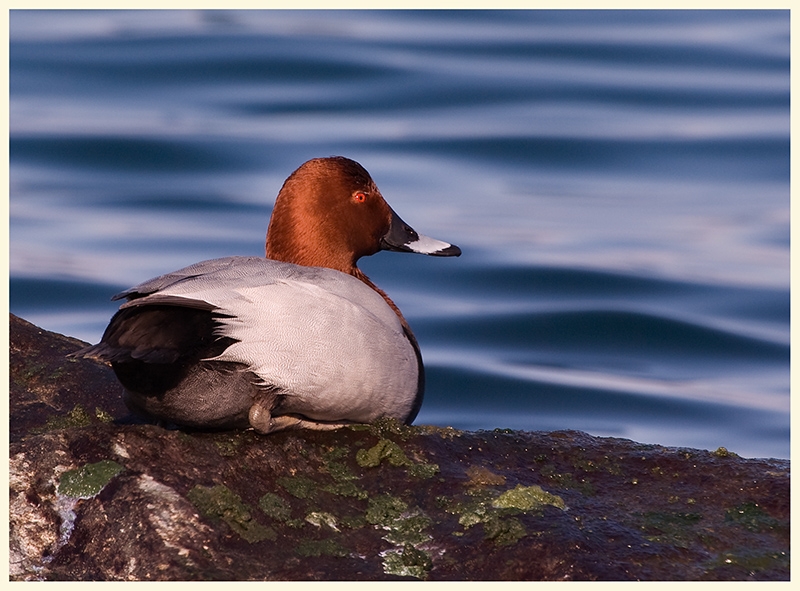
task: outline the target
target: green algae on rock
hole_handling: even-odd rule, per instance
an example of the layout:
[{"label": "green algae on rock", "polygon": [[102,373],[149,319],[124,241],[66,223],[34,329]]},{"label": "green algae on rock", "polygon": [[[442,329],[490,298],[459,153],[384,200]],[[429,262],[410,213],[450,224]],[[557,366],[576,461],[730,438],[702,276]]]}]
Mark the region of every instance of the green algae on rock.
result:
[{"label": "green algae on rock", "polygon": [[[493,502],[498,498],[492,490],[482,488],[467,490],[467,498],[460,500],[454,500],[444,497],[439,497],[436,502],[447,512],[458,516],[458,523],[466,530],[480,524],[483,528],[484,539],[500,546],[508,546],[515,543],[528,534],[524,526],[518,519],[508,516],[508,512],[517,512],[521,511],[518,507],[499,508],[493,507]],[[454,531],[453,536],[460,537],[464,535],[464,531]]]},{"label": "green algae on rock", "polygon": [[431,478],[441,470],[438,464],[432,463],[418,462],[420,463],[415,463],[408,467],[408,474],[413,477],[421,479],[426,479]]},{"label": "green algae on rock", "polygon": [[562,498],[547,492],[537,485],[526,487],[518,485],[514,488],[503,493],[491,503],[493,507],[503,509],[517,509],[523,511],[529,511],[534,509],[538,509],[546,505],[551,505],[566,511],[567,508]]},{"label": "green algae on rock", "polygon": [[273,540],[277,539],[277,533],[272,528],[262,525],[253,519],[249,508],[237,494],[224,485],[217,485],[209,487],[197,485],[188,492],[187,497],[197,508],[200,513],[212,519],[224,521],[235,532],[248,542],[253,543],[265,540]]},{"label": "green algae on rock", "polygon": [[41,427],[32,429],[33,433],[70,428],[83,427],[90,425],[92,422],[90,416],[81,404],[76,404],[72,410],[65,415],[56,415],[48,418],[46,424]]},{"label": "green algae on rock", "polygon": [[779,521],[773,518],[768,514],[756,503],[751,501],[742,504],[726,511],[725,520],[735,523],[752,532],[764,532],[778,529],[785,528],[788,534],[788,528]]},{"label": "green algae on rock", "polygon": [[730,452],[727,448],[723,447],[719,447],[713,452],[712,453],[716,456],[722,458],[728,457],[737,455],[732,452]]},{"label": "green algae on rock", "polygon": [[314,497],[318,485],[311,479],[305,476],[299,475],[293,476],[286,476],[278,478],[277,483],[293,496],[299,499],[309,499]]},{"label": "green algae on rock", "polygon": [[696,513],[684,513],[648,512],[641,515],[642,521],[640,527],[649,541],[667,544],[682,548],[688,548],[692,542],[699,534],[695,526],[702,520],[702,516]]},{"label": "green algae on rock", "polygon": [[508,546],[514,544],[527,535],[527,531],[521,522],[514,517],[502,518],[496,515],[492,515],[482,521],[485,537],[500,546]]},{"label": "green algae on rock", "polygon": [[384,572],[388,574],[405,577],[412,577],[425,580],[433,565],[429,554],[416,548],[410,544],[406,544],[399,548],[387,550],[381,553],[383,558]]},{"label": "green algae on rock", "polygon": [[439,467],[437,464],[421,462],[414,462],[410,460],[400,446],[396,443],[388,439],[380,439],[376,445],[369,449],[359,449],[356,455],[356,460],[359,465],[366,468],[378,467],[385,459],[391,465],[397,467],[407,467],[409,475],[419,478],[429,478],[439,472]]},{"label": "green algae on rock", "polygon": [[114,477],[123,471],[124,467],[111,460],[102,460],[96,463],[88,464],[76,469],[67,471],[62,474],[59,481],[58,493],[67,497],[86,499],[96,496],[110,481]]},{"label": "green algae on rock", "polygon": [[385,460],[394,467],[405,466],[409,466],[412,464],[398,444],[388,439],[380,439],[376,445],[367,450],[362,449],[357,451],[356,460],[360,466],[369,468],[378,466]]},{"label": "green algae on rock", "polygon": [[282,522],[288,521],[291,517],[291,508],[288,502],[281,497],[273,493],[267,493],[259,499],[259,506],[265,514],[272,518]]},{"label": "green algae on rock", "polygon": [[418,508],[411,512],[405,513],[384,526],[388,531],[387,535],[382,538],[394,544],[408,544],[415,547],[431,539],[431,535],[425,531],[433,523],[431,519]]},{"label": "green algae on rock", "polygon": [[360,478],[351,471],[349,467],[342,461],[350,452],[348,446],[343,447],[335,447],[323,453],[322,457],[325,471],[330,475],[334,482],[323,486],[322,490],[330,493],[336,495],[366,500],[369,494],[355,483]]},{"label": "green algae on rock", "polygon": [[[545,491],[538,485],[528,486],[518,485],[514,488],[498,494],[483,483],[488,482],[499,484],[506,481],[486,469],[480,469],[472,466],[466,471],[471,477],[467,484],[470,488],[466,491],[467,495],[460,500],[440,496],[436,499],[437,503],[449,513],[458,515],[458,523],[466,530],[478,524],[482,524],[485,539],[503,547],[514,544],[527,535],[526,527],[510,514],[522,512],[526,513],[541,510],[544,506],[551,505],[566,511],[566,505],[561,497]],[[465,533],[456,531],[452,534],[459,537]]]},{"label": "green algae on rock", "polygon": [[426,530],[434,523],[419,507],[409,508],[407,503],[390,495],[380,495],[369,500],[366,516],[366,521],[388,531],[382,538],[395,545],[395,548],[380,553],[384,560],[384,572],[400,576],[407,576],[424,579],[432,566],[432,560],[429,554],[419,547],[433,538]]},{"label": "green algae on rock", "polygon": [[99,407],[95,407],[95,416],[100,422],[110,423],[114,421],[114,417],[109,413],[103,409]]},{"label": "green algae on rock", "polygon": [[379,525],[388,525],[400,516],[408,507],[406,503],[400,499],[387,494],[382,494],[369,499],[368,508],[366,514],[366,519],[368,523]]},{"label": "green algae on rock", "polygon": [[241,444],[241,439],[235,438],[227,438],[225,439],[218,439],[214,441],[214,444],[217,449],[219,454],[224,457],[232,457],[236,455],[237,450]]}]

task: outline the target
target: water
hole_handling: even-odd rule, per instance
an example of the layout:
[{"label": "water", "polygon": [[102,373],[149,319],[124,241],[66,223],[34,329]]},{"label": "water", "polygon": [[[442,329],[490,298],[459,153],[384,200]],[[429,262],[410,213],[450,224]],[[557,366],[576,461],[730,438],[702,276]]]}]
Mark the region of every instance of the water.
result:
[{"label": "water", "polygon": [[420,340],[429,378],[426,399],[417,422],[471,429],[575,429],[666,445],[729,449],[745,456],[789,457],[789,102],[789,11],[589,12],[282,12],[12,11],[10,17],[10,311],[49,329],[96,343],[115,308],[108,296],[148,278],[210,257],[261,254],[272,203],[285,177],[307,158],[341,153],[365,165],[394,209],[419,231],[463,247],[459,260],[381,253],[360,265],[401,307]]}]

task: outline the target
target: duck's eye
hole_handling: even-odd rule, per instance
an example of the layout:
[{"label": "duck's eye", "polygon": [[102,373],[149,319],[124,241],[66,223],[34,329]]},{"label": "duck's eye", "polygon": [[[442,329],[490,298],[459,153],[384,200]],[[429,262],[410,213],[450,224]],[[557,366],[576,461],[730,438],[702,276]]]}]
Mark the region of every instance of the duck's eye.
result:
[{"label": "duck's eye", "polygon": [[366,199],[366,197],[365,193],[361,192],[355,192],[353,196],[353,201],[357,203],[363,203]]}]

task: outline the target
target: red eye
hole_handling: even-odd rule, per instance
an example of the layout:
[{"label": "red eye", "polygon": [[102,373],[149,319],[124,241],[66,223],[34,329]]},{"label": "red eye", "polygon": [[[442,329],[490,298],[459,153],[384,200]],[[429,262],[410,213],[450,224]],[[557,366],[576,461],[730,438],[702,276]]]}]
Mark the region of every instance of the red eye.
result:
[{"label": "red eye", "polygon": [[361,192],[356,192],[353,196],[353,200],[357,203],[362,203],[365,201],[366,197],[365,193]]}]

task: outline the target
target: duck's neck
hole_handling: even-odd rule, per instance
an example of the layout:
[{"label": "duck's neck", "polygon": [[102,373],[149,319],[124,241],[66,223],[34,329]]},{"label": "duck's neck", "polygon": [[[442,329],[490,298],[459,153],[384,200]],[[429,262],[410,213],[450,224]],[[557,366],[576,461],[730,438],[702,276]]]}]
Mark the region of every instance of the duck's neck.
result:
[{"label": "duck's neck", "polygon": [[266,242],[266,257],[270,259],[305,266],[314,266],[334,269],[349,274],[354,274],[349,270],[355,267],[353,261],[347,256],[337,256],[333,249],[326,249],[315,246],[320,242],[316,240],[302,241],[282,240],[271,241]]}]

